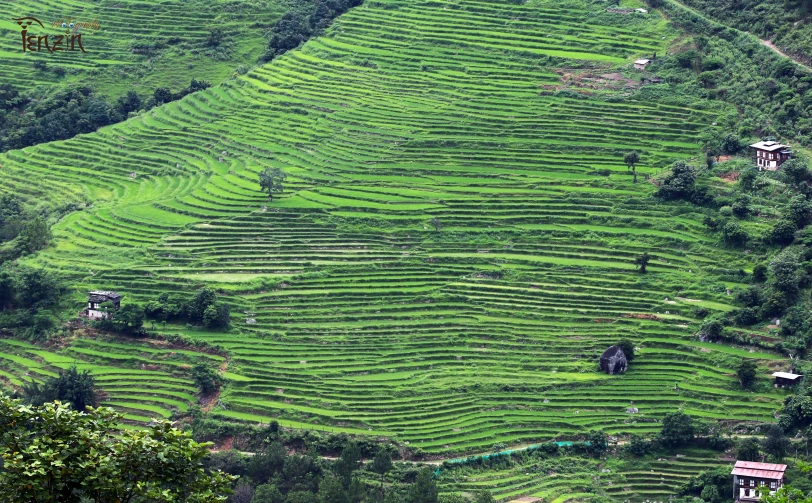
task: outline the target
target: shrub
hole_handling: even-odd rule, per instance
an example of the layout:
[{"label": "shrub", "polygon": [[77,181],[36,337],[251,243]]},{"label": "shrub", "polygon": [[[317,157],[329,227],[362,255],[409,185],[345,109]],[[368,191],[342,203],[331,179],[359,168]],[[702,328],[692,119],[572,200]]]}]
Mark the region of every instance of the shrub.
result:
[{"label": "shrub", "polygon": [[682,412],[673,412],[665,415],[662,422],[662,428],[657,439],[664,445],[670,447],[674,447],[684,445],[694,439],[694,430],[693,419],[688,415]]}]

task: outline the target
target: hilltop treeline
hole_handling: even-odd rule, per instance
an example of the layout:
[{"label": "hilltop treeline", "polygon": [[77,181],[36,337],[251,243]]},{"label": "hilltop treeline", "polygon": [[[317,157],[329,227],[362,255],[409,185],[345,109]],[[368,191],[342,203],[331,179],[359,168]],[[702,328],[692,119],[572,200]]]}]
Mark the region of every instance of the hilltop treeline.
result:
[{"label": "hilltop treeline", "polygon": [[125,120],[130,113],[150,109],[156,106],[179,99],[190,93],[210,87],[209,82],[192,79],[189,86],[174,93],[167,88],[156,88],[148,98],[143,99],[134,91],[129,91],[112,103],[99,95],[90,86],[79,86],[44,94],[34,92],[23,94],[9,84],[0,84],[0,151],[22,148],[45,142],[68,139],[78,134],[94,132],[98,128]]},{"label": "hilltop treeline", "polygon": [[270,38],[266,52],[261,61],[266,62],[296,47],[328,26],[337,17],[351,8],[362,4],[364,0],[319,0],[315,2],[298,1],[295,6],[278,20],[270,30]]}]

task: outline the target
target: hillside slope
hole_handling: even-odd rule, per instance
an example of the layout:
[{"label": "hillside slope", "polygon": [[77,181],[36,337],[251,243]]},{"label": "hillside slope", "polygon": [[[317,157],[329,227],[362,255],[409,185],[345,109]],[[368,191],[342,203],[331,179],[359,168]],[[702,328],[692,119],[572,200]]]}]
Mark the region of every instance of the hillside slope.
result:
[{"label": "hillside slope", "polygon": [[[655,205],[643,176],[698,153],[697,136],[730,110],[703,101],[700,108],[638,99],[603,76],[641,56],[662,52],[678,33],[656,14],[624,16],[589,2],[426,1],[380,0],[369,2],[337,20],[327,34],[249,74],[93,134],[0,155],[0,191],[73,202],[82,207],[55,225],[56,244],[27,261],[71,276],[83,287],[122,291],[129,301],[150,301],[163,292],[190,293],[202,283],[218,288],[237,314],[233,333],[188,332],[229,349],[232,380],[222,397],[221,417],[250,421],[280,417],[300,425],[326,425],[391,436],[429,451],[487,449],[495,442],[517,443],[577,435],[593,427],[612,433],[655,431],[657,418],[680,407],[699,417],[747,421],[770,419],[782,398],[776,393],[755,395],[736,390],[733,369],[742,356],[774,357],[695,341],[700,306],[711,312],[731,308],[726,292],[755,259],[723,247],[702,227],[702,215],[689,205]],[[641,351],[626,376],[609,377],[595,371],[599,353],[623,337],[634,341]],[[286,193],[271,203],[258,191],[257,174],[263,167],[280,167],[290,175]],[[624,151],[641,151],[636,185],[623,162]],[[635,272],[634,259],[646,251],[654,257],[645,276]],[[581,86],[559,92],[563,78],[580,77]],[[108,362],[105,351],[88,350],[85,357]],[[642,412],[631,422],[626,410],[631,401]]]},{"label": "hillside slope", "polygon": [[[171,0],[155,3],[127,0],[104,0],[97,2],[78,0],[66,6],[64,2],[0,2],[0,82],[13,85],[20,92],[38,85],[66,84],[89,84],[108,97],[117,98],[132,89],[142,95],[151,95],[154,88],[167,87],[175,91],[187,86],[192,78],[216,83],[230,77],[239,65],[254,66],[268,43],[263,34],[288,8],[285,1],[244,0],[188,1]],[[88,23],[98,21],[98,29],[87,29],[82,32],[84,53],[77,50],[49,53],[43,46],[40,52],[22,52],[20,28],[13,19],[27,16],[36,17],[45,27],[31,26],[28,34],[54,36],[66,30],[50,25],[61,20]],[[34,62],[45,63],[45,69],[35,67]],[[60,76],[56,68],[65,70],[64,76]]]},{"label": "hillside slope", "polygon": [[757,0],[681,0],[681,3],[707,15],[718,22],[743,31],[747,31],[770,43],[782,51],[808,64],[812,61],[812,25],[810,21],[809,3],[804,1],[786,1],[780,2]]}]

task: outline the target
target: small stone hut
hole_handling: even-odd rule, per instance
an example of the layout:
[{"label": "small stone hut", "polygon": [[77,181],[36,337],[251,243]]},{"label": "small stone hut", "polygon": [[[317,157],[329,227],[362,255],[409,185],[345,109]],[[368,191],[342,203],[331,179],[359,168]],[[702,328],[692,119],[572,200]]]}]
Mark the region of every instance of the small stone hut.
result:
[{"label": "small stone hut", "polygon": [[627,369],[628,363],[627,359],[622,349],[616,345],[607,348],[600,358],[600,366],[601,370],[611,375],[614,375],[622,373]]}]

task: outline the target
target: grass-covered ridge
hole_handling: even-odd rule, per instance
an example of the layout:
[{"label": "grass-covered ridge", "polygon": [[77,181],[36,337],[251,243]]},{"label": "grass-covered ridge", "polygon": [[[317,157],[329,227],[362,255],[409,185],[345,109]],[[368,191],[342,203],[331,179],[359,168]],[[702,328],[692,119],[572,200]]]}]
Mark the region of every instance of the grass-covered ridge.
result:
[{"label": "grass-covered ridge", "polygon": [[[0,192],[19,192],[27,198],[74,202],[81,208],[54,225],[55,244],[27,261],[74,277],[82,287],[118,290],[140,303],[166,292],[190,293],[200,283],[215,285],[232,305],[239,333],[192,333],[229,351],[231,379],[216,415],[246,422],[278,417],[300,425],[328,425],[391,436],[429,451],[483,449],[498,441],[512,444],[577,435],[592,427],[612,433],[657,431],[655,419],[681,406],[691,414],[713,419],[769,420],[780,404],[780,394],[738,391],[733,369],[748,350],[699,343],[693,338],[702,312],[732,309],[727,292],[751,266],[746,254],[725,248],[702,226],[702,215],[689,204],[656,205],[650,196],[656,189],[641,176],[698,153],[697,136],[730,110],[701,101],[694,106],[635,99],[631,93],[603,89],[557,92],[564,73],[606,73],[639,57],[662,52],[677,34],[659,15],[613,15],[592,2],[402,1],[371,1],[338,19],[328,33],[246,75],[90,135],[0,155]],[[596,356],[623,337],[641,349],[628,374],[610,378],[596,372]],[[257,172],[266,167],[281,167],[289,176],[286,193],[269,204],[258,189]],[[637,185],[622,162],[624,151],[641,151]],[[653,256],[646,275],[636,274],[634,259],[645,251]],[[105,360],[107,352],[85,347],[82,357]],[[632,420],[626,410],[631,400],[641,413]]]}]

